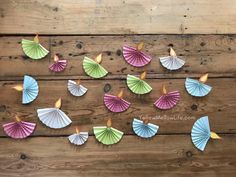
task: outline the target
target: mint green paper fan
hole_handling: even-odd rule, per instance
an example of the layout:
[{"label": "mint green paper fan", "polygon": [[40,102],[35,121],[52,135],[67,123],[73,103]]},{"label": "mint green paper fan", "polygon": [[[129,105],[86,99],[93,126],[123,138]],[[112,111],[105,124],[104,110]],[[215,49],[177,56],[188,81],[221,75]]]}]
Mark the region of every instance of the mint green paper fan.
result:
[{"label": "mint green paper fan", "polygon": [[101,126],[97,127],[93,127],[93,129],[96,139],[100,142],[105,145],[110,145],[118,143],[121,139],[124,133],[114,128],[105,126]]},{"label": "mint green paper fan", "polygon": [[138,94],[146,94],[150,92],[151,92],[152,89],[151,86],[144,81],[137,77],[132,75],[128,75],[127,78],[127,83],[128,87],[133,93]]},{"label": "mint green paper fan", "polygon": [[83,67],[86,74],[94,78],[101,78],[108,74],[107,70],[100,65],[100,64],[93,60],[87,57],[84,57],[83,63]]},{"label": "mint green paper fan", "polygon": [[44,58],[49,52],[49,51],[42,46],[38,41],[37,35],[33,41],[24,39],[22,39],[22,48],[25,54],[26,55],[30,58],[35,60]]}]

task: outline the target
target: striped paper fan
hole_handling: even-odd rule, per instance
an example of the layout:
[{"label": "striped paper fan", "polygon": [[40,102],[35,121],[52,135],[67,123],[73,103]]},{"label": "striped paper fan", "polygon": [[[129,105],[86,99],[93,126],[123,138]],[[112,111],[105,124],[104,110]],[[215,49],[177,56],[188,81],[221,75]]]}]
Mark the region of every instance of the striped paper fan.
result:
[{"label": "striped paper fan", "polygon": [[60,58],[56,55],[54,57],[54,63],[49,66],[49,69],[54,72],[60,72],[64,71],[67,65],[67,60],[58,59]]},{"label": "striped paper fan", "polygon": [[120,131],[114,128],[105,126],[101,126],[97,127],[93,127],[93,129],[96,139],[101,143],[105,145],[110,145],[118,143],[121,139],[123,135],[123,132]]},{"label": "striped paper fan", "polygon": [[210,138],[211,134],[210,132],[210,128],[208,118],[208,116],[205,116],[197,120],[194,124],[192,128],[191,134],[191,138],[193,143],[199,150],[204,151],[205,148],[207,143]]},{"label": "striped paper fan", "polygon": [[93,60],[87,57],[84,57],[83,64],[83,68],[86,74],[90,76],[90,77],[97,78],[101,78],[107,75],[108,74],[107,70],[103,68],[100,64]]},{"label": "striped paper fan", "polygon": [[41,122],[47,126],[54,129],[58,129],[63,128],[67,126],[72,123],[71,119],[62,111],[58,108],[45,108],[43,109],[39,109],[37,110],[38,116]]},{"label": "striped paper fan", "polygon": [[185,63],[185,61],[177,57],[173,56],[169,56],[165,57],[160,57],[160,61],[163,67],[164,67],[170,70],[177,70],[181,68]]},{"label": "striped paper fan", "polygon": [[207,95],[212,89],[212,87],[203,83],[202,83],[199,81],[194,79],[186,78],[185,85],[185,87],[188,93],[193,96],[199,97],[203,97]]},{"label": "striped paper fan", "polygon": [[123,55],[126,61],[131,65],[135,67],[142,67],[148,64],[151,60],[152,59],[151,56],[148,55],[141,51],[136,48],[126,45],[123,48]]},{"label": "striped paper fan", "polygon": [[104,99],[104,103],[105,105],[110,111],[118,113],[118,112],[122,112],[128,109],[130,105],[131,104],[127,101],[117,96],[106,94],[105,93]]},{"label": "striped paper fan", "polygon": [[88,132],[78,132],[80,133],[76,133],[69,136],[68,138],[71,143],[75,145],[83,145],[88,139]]},{"label": "striped paper fan", "polygon": [[179,103],[180,97],[180,92],[178,91],[173,91],[171,92],[170,92],[161,96],[162,97],[158,98],[154,104],[157,108],[164,110],[170,109],[177,105],[178,101]]},{"label": "striped paper fan", "polygon": [[27,104],[33,101],[37,98],[39,91],[39,89],[37,81],[32,77],[25,75],[24,78],[23,85],[17,85],[13,87],[15,89],[22,92],[22,104]]},{"label": "striped paper fan", "polygon": [[69,80],[68,83],[68,89],[70,93],[74,96],[75,96],[79,97],[84,95],[87,91],[88,89],[83,86],[82,85],[75,82],[76,81]]},{"label": "striped paper fan", "polygon": [[42,46],[39,42],[38,40],[38,36],[36,36],[33,41],[24,39],[22,39],[22,48],[24,52],[29,58],[34,59],[41,59],[45,57],[49,52],[49,51]]},{"label": "striped paper fan", "polygon": [[144,81],[137,77],[132,75],[127,75],[127,85],[128,87],[133,93],[138,94],[146,94],[150,92],[151,92],[152,89],[151,86]]},{"label": "striped paper fan", "polygon": [[146,138],[150,138],[156,135],[157,132],[159,128],[159,126],[149,123],[145,124],[142,120],[139,120],[135,118],[134,119],[132,124],[133,130],[137,136],[138,135],[139,137]]},{"label": "striped paper fan", "polygon": [[22,121],[18,121],[9,123],[3,125],[3,128],[5,133],[12,138],[17,139],[21,139],[25,138],[29,136],[34,132],[36,125],[37,124],[33,123]]}]

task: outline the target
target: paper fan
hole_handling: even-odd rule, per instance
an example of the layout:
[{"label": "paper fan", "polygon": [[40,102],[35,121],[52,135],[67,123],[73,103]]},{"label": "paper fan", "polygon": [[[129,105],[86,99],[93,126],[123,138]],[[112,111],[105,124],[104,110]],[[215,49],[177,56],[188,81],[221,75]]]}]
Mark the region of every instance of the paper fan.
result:
[{"label": "paper fan", "polygon": [[186,79],[185,83],[185,87],[188,93],[193,96],[199,97],[203,97],[207,95],[211,91],[212,87],[208,85],[205,84],[206,80],[207,82],[208,74],[203,75],[199,80],[198,80],[187,78]]},{"label": "paper fan", "polygon": [[105,126],[93,127],[93,129],[96,139],[101,143],[105,145],[110,145],[118,143],[121,139],[124,133],[116,129],[111,127],[111,120],[110,118],[107,122],[107,126]]},{"label": "paper fan", "polygon": [[194,124],[192,128],[191,134],[191,138],[193,143],[199,150],[204,151],[205,147],[207,143],[210,138],[215,139],[222,139],[215,133],[210,131],[209,121],[208,120],[208,116],[205,116],[197,120]]},{"label": "paper fan", "polygon": [[88,139],[88,132],[80,132],[78,128],[76,128],[76,133],[69,136],[68,138],[71,143],[77,145],[83,145]]},{"label": "paper fan", "polygon": [[25,75],[24,78],[23,85],[17,85],[13,87],[15,90],[23,92],[22,93],[22,104],[27,104],[35,100],[38,95],[39,89],[37,81],[32,77]]},{"label": "paper fan", "polygon": [[142,67],[146,65],[150,62],[152,58],[148,55],[141,51],[143,47],[144,43],[140,43],[136,48],[126,45],[123,47],[123,55],[126,61],[131,65],[135,67]]},{"label": "paper fan", "polygon": [[79,80],[77,83],[75,81],[69,80],[68,83],[68,89],[70,93],[74,96],[75,96],[79,97],[84,95],[87,91],[88,89],[81,85]]},{"label": "paper fan", "polygon": [[157,132],[159,128],[159,126],[146,122],[142,121],[144,120],[139,120],[135,118],[134,117],[132,125],[134,133],[140,137],[145,138],[150,138],[154,136]]},{"label": "paper fan", "polygon": [[104,99],[104,103],[105,105],[110,111],[118,113],[118,112],[122,112],[128,109],[130,105],[130,103],[122,98],[123,94],[123,89],[117,96],[106,94],[105,93]]},{"label": "paper fan", "polygon": [[37,112],[39,118],[42,123],[49,127],[54,129],[58,129],[63,128],[67,126],[72,122],[70,118],[62,111],[60,110],[61,104],[61,99],[60,99],[55,103],[55,107],[54,108],[50,108],[38,109]]},{"label": "paper fan", "polygon": [[163,67],[164,67],[170,70],[177,70],[181,68],[185,63],[185,61],[177,57],[175,52],[171,47],[170,50],[170,56],[164,57],[160,57],[160,61]]},{"label": "paper fan", "polygon": [[101,62],[102,58],[102,54],[99,54],[95,59],[95,61],[87,57],[84,57],[83,63],[83,67],[86,74],[94,78],[99,78],[103,77],[108,74],[107,70],[102,67],[99,63]]},{"label": "paper fan", "polygon": [[170,109],[177,105],[178,101],[179,103],[180,97],[180,92],[178,91],[174,91],[167,93],[167,91],[165,87],[166,86],[163,86],[162,91],[163,95],[162,96],[158,98],[154,104],[157,108],[164,110]]},{"label": "paper fan", "polygon": [[54,72],[62,72],[64,69],[65,71],[65,69],[67,65],[67,60],[60,60],[58,56],[56,55],[54,55],[54,63],[49,66],[49,69]]},{"label": "paper fan", "polygon": [[25,138],[29,136],[34,132],[36,125],[37,124],[29,122],[21,121],[19,117],[16,116],[16,121],[9,123],[3,125],[4,132],[9,136],[12,138],[17,139],[21,139]]},{"label": "paper fan", "polygon": [[140,75],[142,76],[139,78],[135,76],[131,75],[127,75],[127,83],[128,87],[133,93],[138,94],[146,94],[150,92],[151,92],[152,89],[151,86],[144,81],[146,74],[146,72],[144,72]]},{"label": "paper fan", "polygon": [[24,39],[22,39],[22,48],[25,54],[32,59],[41,59],[45,57],[49,52],[49,51],[42,46],[39,42],[39,40],[38,35],[36,35],[33,41]]}]

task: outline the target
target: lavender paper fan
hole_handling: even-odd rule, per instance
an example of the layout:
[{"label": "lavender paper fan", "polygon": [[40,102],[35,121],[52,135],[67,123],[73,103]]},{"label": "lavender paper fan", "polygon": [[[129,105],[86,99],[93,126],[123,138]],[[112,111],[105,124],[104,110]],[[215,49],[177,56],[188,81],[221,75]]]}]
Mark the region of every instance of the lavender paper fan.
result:
[{"label": "lavender paper fan", "polygon": [[79,132],[81,133],[76,133],[69,136],[68,138],[71,143],[77,145],[83,145],[88,139],[88,132]]},{"label": "lavender paper fan", "polygon": [[141,51],[140,51],[133,47],[126,45],[123,48],[123,55],[126,61],[131,65],[135,67],[142,67],[148,64],[151,60],[152,59],[151,56],[148,55]]},{"label": "lavender paper fan", "polygon": [[88,89],[81,85],[82,84],[78,84],[74,81],[70,80],[68,82],[68,89],[70,93],[74,96],[75,96],[79,97],[84,95],[87,91]]},{"label": "lavender paper fan", "polygon": [[104,103],[105,105],[110,111],[118,113],[118,112],[122,112],[128,109],[130,105],[131,104],[127,101],[121,98],[120,98],[117,96],[106,94],[105,93],[104,99]]},{"label": "lavender paper fan", "polygon": [[64,69],[65,71],[65,69],[67,65],[67,60],[59,60],[55,62],[49,66],[49,69],[54,72],[62,72]]},{"label": "lavender paper fan", "polygon": [[17,122],[19,121],[15,122],[8,123],[3,125],[4,132],[9,136],[12,138],[17,139],[21,139],[25,138],[29,136],[34,132],[36,125],[37,124],[33,123],[22,121]]},{"label": "lavender paper fan", "polygon": [[39,109],[37,110],[38,116],[41,122],[47,126],[54,129],[58,129],[63,128],[67,126],[72,123],[71,119],[62,111],[58,108],[45,108],[43,109]]},{"label": "lavender paper fan", "polygon": [[170,109],[174,107],[178,103],[180,99],[180,95],[179,91],[174,91],[163,95],[159,98],[158,99],[154,104],[157,108],[164,110]]},{"label": "lavender paper fan", "polygon": [[177,58],[179,57],[173,56],[169,56],[165,57],[160,57],[160,61],[163,67],[164,67],[170,70],[177,70],[181,68],[185,63],[185,61],[181,59]]}]

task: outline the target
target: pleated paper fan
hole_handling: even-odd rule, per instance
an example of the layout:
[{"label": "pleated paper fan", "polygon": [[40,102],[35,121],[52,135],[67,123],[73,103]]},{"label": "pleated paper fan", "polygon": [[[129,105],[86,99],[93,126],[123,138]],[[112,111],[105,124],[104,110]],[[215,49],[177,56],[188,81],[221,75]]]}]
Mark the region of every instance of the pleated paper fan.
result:
[{"label": "pleated paper fan", "polygon": [[141,75],[141,78],[139,78],[135,76],[131,75],[127,75],[127,85],[128,87],[133,93],[138,94],[146,94],[150,92],[151,92],[152,89],[150,85],[148,84],[143,80],[145,78],[142,78],[142,75],[146,75],[144,74]]},{"label": "pleated paper fan", "polygon": [[102,56],[101,54],[97,56],[95,60],[93,60],[87,57],[84,57],[83,64],[83,68],[86,74],[90,76],[90,77],[97,78],[101,78],[107,75],[108,73],[106,69],[102,67],[99,63],[101,62]]},{"label": "pleated paper fan", "polygon": [[112,127],[111,126],[111,119],[109,119],[107,125],[108,126],[105,126],[93,127],[93,129],[96,139],[101,143],[105,145],[110,145],[118,143],[121,139],[124,133]]},{"label": "pleated paper fan", "polygon": [[79,81],[76,83],[75,81],[69,80],[68,83],[68,89],[70,93],[74,96],[75,96],[79,97],[84,95],[87,91],[88,89],[84,87],[84,86],[80,84],[80,81]]},{"label": "pleated paper fan", "polygon": [[148,64],[151,60],[152,59],[151,56],[148,55],[141,51],[143,47],[143,43],[140,43],[136,48],[131,46],[125,45],[123,48],[123,55],[126,61],[126,62],[135,67],[142,67]]},{"label": "pleated paper fan", "polygon": [[37,81],[32,77],[25,75],[24,78],[23,85],[18,85],[14,87],[12,87],[18,91],[21,91],[22,93],[22,104],[27,104],[33,101],[37,98],[39,91],[39,89]]},{"label": "pleated paper fan", "polygon": [[178,91],[174,91],[167,93],[166,88],[165,90],[165,86],[163,86],[163,94],[162,96],[158,98],[154,104],[156,107],[162,110],[165,110],[173,108],[175,106],[176,106],[180,99],[180,92]]},{"label": "pleated paper fan", "polygon": [[113,95],[105,94],[104,99],[104,103],[107,108],[111,111],[116,113],[126,111],[129,107],[131,103],[130,103],[122,98],[123,92],[122,90],[118,95],[118,96]]},{"label": "pleated paper fan", "polygon": [[69,140],[72,144],[77,145],[83,145],[88,139],[88,132],[79,132],[77,128],[76,130],[76,133],[73,134],[68,137]]},{"label": "pleated paper fan", "polygon": [[39,42],[39,40],[38,35],[36,35],[33,41],[24,39],[22,39],[22,48],[24,52],[29,58],[37,60],[37,59],[41,59],[45,57],[49,52],[49,51],[42,46]]},{"label": "pleated paper fan", "polygon": [[16,121],[4,124],[3,127],[5,133],[10,137],[16,139],[23,139],[29,136],[34,132],[36,125],[35,123],[28,122],[22,121],[17,117],[16,116]]},{"label": "pleated paper fan", "polygon": [[205,148],[207,143],[210,138],[215,139],[222,139],[215,133],[210,131],[209,120],[208,121],[208,116],[204,116],[196,121],[193,126],[192,129],[191,133],[191,137],[192,141],[196,148],[197,148],[202,151],[204,151]]},{"label": "pleated paper fan", "polygon": [[60,72],[64,71],[67,65],[67,60],[59,59],[60,58],[56,55],[54,55],[54,63],[49,66],[49,69],[54,72]]},{"label": "pleated paper fan", "polygon": [[209,94],[212,89],[212,87],[210,86],[205,84],[205,81],[201,81],[201,78],[202,78],[206,77],[207,79],[207,75],[205,75],[200,78],[200,80],[190,79],[192,78],[186,78],[185,85],[185,87],[188,93],[193,96],[199,97],[203,97]]},{"label": "pleated paper fan", "polygon": [[144,138],[150,138],[156,135],[157,131],[158,131],[159,127],[158,125],[155,125],[151,123],[144,123],[144,121],[143,120],[139,120],[135,118],[134,119],[132,124],[133,130],[137,136]]},{"label": "pleated paper fan", "polygon": [[71,119],[62,111],[60,110],[61,104],[61,99],[59,99],[56,103],[54,108],[50,108],[38,109],[37,112],[39,118],[42,123],[51,128],[56,129],[64,128],[65,127],[72,123]]},{"label": "pleated paper fan", "polygon": [[185,61],[177,57],[175,52],[171,47],[170,50],[170,56],[164,57],[160,57],[160,61],[163,67],[164,67],[170,70],[177,70],[181,68],[185,63]]}]

